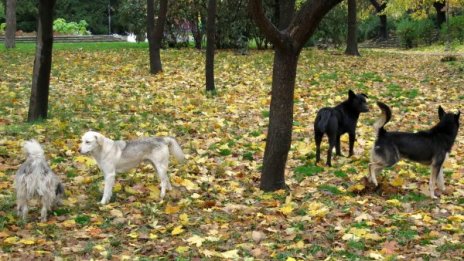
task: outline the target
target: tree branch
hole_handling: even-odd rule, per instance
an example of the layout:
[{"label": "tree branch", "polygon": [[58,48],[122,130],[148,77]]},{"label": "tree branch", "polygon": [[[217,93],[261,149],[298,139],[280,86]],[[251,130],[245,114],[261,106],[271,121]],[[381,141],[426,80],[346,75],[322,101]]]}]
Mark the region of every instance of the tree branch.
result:
[{"label": "tree branch", "polygon": [[314,32],[322,19],[333,7],[343,0],[313,0],[311,1],[306,1],[294,18],[290,25],[288,29],[291,36],[293,40],[293,44],[296,50],[301,50],[301,49],[309,38]]},{"label": "tree branch", "polygon": [[269,41],[274,44],[274,46],[281,48],[284,46],[282,34],[276,27],[275,25],[271,23],[269,19],[265,16],[264,9],[262,5],[262,0],[249,0],[249,6],[248,4],[249,11],[258,28],[259,28]]}]

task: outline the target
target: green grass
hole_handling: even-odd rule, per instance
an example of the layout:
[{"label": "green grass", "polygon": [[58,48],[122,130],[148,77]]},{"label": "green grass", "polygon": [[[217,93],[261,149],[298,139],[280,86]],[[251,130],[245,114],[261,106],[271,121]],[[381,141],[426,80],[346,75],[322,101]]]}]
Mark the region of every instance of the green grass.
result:
[{"label": "green grass", "polygon": [[[140,43],[118,42],[82,42],[78,43],[53,43],[53,50],[69,50],[92,51],[112,50],[119,49],[148,49],[148,43]],[[12,49],[6,49],[2,44],[0,48],[0,52],[23,52],[27,53],[34,52],[36,44],[34,43],[16,43],[16,48]]]},{"label": "green grass", "polygon": [[300,182],[306,177],[314,176],[315,175],[323,171],[323,168],[315,165],[309,164],[311,165],[305,165],[297,167],[294,170],[294,176],[297,181]]}]

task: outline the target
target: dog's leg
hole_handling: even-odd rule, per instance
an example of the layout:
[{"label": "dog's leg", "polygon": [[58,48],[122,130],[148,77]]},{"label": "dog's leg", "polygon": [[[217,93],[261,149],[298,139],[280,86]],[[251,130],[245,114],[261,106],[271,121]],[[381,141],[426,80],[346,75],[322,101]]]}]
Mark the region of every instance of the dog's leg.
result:
[{"label": "dog's leg", "polygon": [[369,163],[369,176],[370,176],[369,180],[376,186],[378,186],[378,182],[376,178],[376,175],[382,170],[384,166],[380,164],[377,162],[373,162]]},{"label": "dog's leg", "polygon": [[354,154],[354,143],[356,139],[356,134],[353,130],[352,132],[349,132],[349,157],[353,156]]},{"label": "dog's leg", "polygon": [[104,191],[102,199],[100,203],[101,204],[106,204],[110,201],[112,194],[112,189],[114,185],[115,181],[115,175],[116,175],[114,171],[110,171],[112,172],[105,173],[104,182]]},{"label": "dog's leg", "polygon": [[328,166],[332,166],[331,163],[332,156],[333,150],[336,145],[337,133],[333,131],[327,133],[328,137],[329,145],[327,156],[327,160],[326,165]]},{"label": "dog's leg", "polygon": [[445,183],[444,179],[443,166],[441,166],[438,176],[437,180],[438,180],[437,184],[439,189],[441,192],[445,191]]},{"label": "dog's leg", "polygon": [[316,162],[317,164],[320,160],[320,146],[322,141],[323,135],[324,134],[318,131],[316,129],[314,135],[315,135],[316,151]]},{"label": "dog's leg", "polygon": [[24,221],[27,217],[28,211],[27,198],[26,200],[25,196],[18,196],[17,201],[17,212],[18,216],[21,216]]},{"label": "dog's leg", "polygon": [[436,179],[439,174],[440,169],[434,164],[432,164],[431,168],[431,172],[429,184],[430,197],[433,199],[435,199],[437,198],[434,192],[435,190]]},{"label": "dog's leg", "polygon": [[166,193],[166,189],[169,189],[170,185],[169,179],[167,175],[167,169],[168,165],[167,162],[167,158],[165,161],[164,159],[158,162],[155,162],[155,166],[157,170],[158,175],[160,180],[161,188],[160,198],[163,199]]},{"label": "dog's leg", "polygon": [[336,138],[336,146],[335,144],[336,150],[336,154],[337,156],[341,156],[342,155],[341,153],[341,149],[340,145],[341,147],[340,141],[341,135],[337,135]]},{"label": "dog's leg", "polygon": [[51,205],[53,201],[53,199],[51,199],[50,200],[49,195],[45,195],[42,197],[42,201],[41,218],[41,222],[46,222],[47,220],[47,211],[51,209]]}]

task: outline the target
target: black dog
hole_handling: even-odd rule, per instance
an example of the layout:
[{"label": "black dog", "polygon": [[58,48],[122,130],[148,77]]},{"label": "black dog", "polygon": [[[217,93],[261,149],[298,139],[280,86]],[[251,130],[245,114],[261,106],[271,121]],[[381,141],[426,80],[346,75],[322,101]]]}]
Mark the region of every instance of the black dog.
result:
[{"label": "black dog", "polygon": [[319,110],[315,119],[314,128],[316,147],[316,163],[320,161],[320,146],[324,133],[328,134],[329,146],[326,165],[331,166],[331,157],[334,146],[336,148],[336,155],[341,155],[340,146],[340,136],[348,132],[349,136],[349,156],[353,156],[353,148],[356,137],[356,126],[360,113],[369,111],[366,100],[367,95],[363,94],[356,94],[351,90],[348,91],[348,99],[335,107],[326,107]]},{"label": "black dog", "polygon": [[391,119],[391,110],[387,105],[381,102],[376,102],[382,112],[382,117],[376,122],[374,126],[377,133],[377,138],[371,154],[371,160],[369,166],[369,180],[377,186],[376,175],[385,167],[391,166],[398,162],[401,158],[404,158],[427,165],[431,165],[431,173],[429,185],[431,198],[436,198],[434,191],[437,178],[438,180],[438,189],[444,191],[443,163],[450,152],[458,133],[460,112],[456,114],[450,113],[446,113],[440,105],[438,109],[439,122],[429,130],[415,133],[401,132],[388,132],[384,129],[384,125]]}]

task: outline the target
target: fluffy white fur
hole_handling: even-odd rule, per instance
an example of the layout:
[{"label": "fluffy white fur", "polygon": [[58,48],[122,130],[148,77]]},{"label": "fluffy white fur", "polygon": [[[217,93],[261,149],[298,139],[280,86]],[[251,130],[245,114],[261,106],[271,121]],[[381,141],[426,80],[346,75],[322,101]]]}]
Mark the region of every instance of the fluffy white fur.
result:
[{"label": "fluffy white fur", "polygon": [[89,154],[95,158],[99,167],[104,174],[104,189],[103,196],[100,203],[105,204],[110,201],[115,180],[116,173],[124,172],[136,167],[143,161],[147,161],[151,163],[157,171],[161,185],[161,190],[160,197],[163,198],[167,190],[171,190],[172,188],[167,172],[170,153],[181,163],[185,157],[181,148],[174,138],[170,137],[154,137],[128,141],[119,140],[117,141],[112,140],[95,131],[88,131],[82,137],[82,142],[79,149],[82,154]]},{"label": "fluffy white fur", "polygon": [[36,196],[41,198],[42,205],[41,214],[41,221],[45,222],[47,219],[47,212],[51,210],[52,206],[59,203],[64,191],[59,178],[52,171],[46,161],[43,150],[40,145],[36,140],[28,140],[23,145],[23,149],[24,153],[27,158],[25,162],[21,165],[16,174],[15,181],[15,186],[17,197],[17,207],[18,215],[22,216],[23,219],[26,219],[28,212],[28,200],[29,200]]}]

